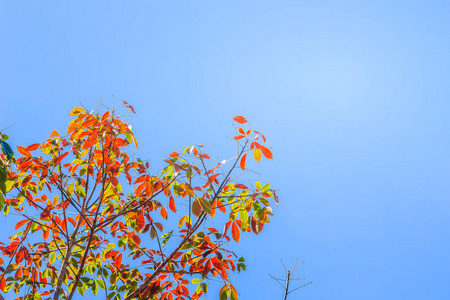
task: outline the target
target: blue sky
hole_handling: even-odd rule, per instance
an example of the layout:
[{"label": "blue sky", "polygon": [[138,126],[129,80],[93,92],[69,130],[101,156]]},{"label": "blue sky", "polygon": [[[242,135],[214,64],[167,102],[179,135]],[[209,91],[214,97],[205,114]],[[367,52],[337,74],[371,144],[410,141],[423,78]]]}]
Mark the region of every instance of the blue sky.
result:
[{"label": "blue sky", "polygon": [[[232,117],[242,114],[267,137],[275,156],[272,162],[259,163],[260,180],[279,188],[280,203],[270,224],[259,236],[246,236],[235,250],[247,259],[248,271],[232,277],[243,299],[281,299],[283,291],[268,275],[282,276],[281,258],[289,266],[297,259],[307,261],[296,273],[297,277],[306,277],[314,283],[290,295],[290,299],[332,300],[389,299],[449,299],[450,251],[450,204],[449,200],[450,160],[450,87],[450,33],[449,4],[445,1],[179,1],[132,1],[22,2],[0,1],[0,130],[14,123],[7,131],[12,146],[27,145],[44,140],[53,129],[63,131],[69,119],[67,113],[80,103],[94,110],[101,100],[107,105],[125,100],[135,107],[138,117],[131,123],[143,149],[140,156],[151,159],[157,168],[163,156],[194,143],[212,145],[210,153],[221,158],[232,156],[234,146],[226,137],[232,134]],[[2,226],[9,227],[8,219],[0,218]],[[205,299],[218,299],[214,293]]]}]

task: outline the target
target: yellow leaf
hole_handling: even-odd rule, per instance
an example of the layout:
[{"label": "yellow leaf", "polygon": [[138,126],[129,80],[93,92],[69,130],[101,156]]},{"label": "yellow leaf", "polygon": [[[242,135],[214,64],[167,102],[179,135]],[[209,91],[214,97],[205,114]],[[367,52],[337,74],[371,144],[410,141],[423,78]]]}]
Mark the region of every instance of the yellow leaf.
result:
[{"label": "yellow leaf", "polygon": [[255,148],[253,152],[253,153],[255,160],[259,162],[261,158],[261,150],[257,148]]},{"label": "yellow leaf", "polygon": [[80,107],[75,107],[69,114],[69,116],[77,116],[81,114],[81,113],[85,111],[86,110]]}]

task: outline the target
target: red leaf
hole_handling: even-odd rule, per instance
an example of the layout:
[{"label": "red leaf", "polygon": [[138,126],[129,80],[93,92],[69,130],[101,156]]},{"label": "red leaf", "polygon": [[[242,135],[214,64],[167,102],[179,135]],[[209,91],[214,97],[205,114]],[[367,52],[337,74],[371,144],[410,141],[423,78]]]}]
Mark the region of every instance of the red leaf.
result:
[{"label": "red leaf", "polygon": [[0,289],[3,293],[6,286],[6,282],[4,274],[2,272],[0,283]]},{"label": "red leaf", "polygon": [[163,225],[160,223],[156,222],[155,221],[154,226],[158,228],[158,229],[161,233],[163,230]]},{"label": "red leaf", "polygon": [[206,154],[203,154],[199,157],[201,158],[210,159],[210,156]]},{"label": "red leaf", "polygon": [[131,239],[132,239],[134,244],[138,247],[140,246],[141,240],[139,236],[137,235],[132,235]]},{"label": "red leaf", "polygon": [[240,164],[241,169],[244,170],[245,170],[245,166],[247,153],[246,154],[245,153],[241,159]]},{"label": "red leaf", "polygon": [[125,106],[129,109],[134,113],[136,113],[133,106],[129,105],[126,101],[123,101],[124,106]]},{"label": "red leaf", "polygon": [[239,140],[245,137],[244,135],[239,135],[234,137],[235,140]]},{"label": "red leaf", "polygon": [[244,189],[248,189],[248,187],[242,184],[235,184],[235,186],[234,184],[235,188]]},{"label": "red leaf", "polygon": [[57,164],[59,164],[62,160],[62,159],[68,155],[69,153],[67,152],[61,155],[56,158],[54,163]]},{"label": "red leaf", "polygon": [[131,184],[132,180],[131,174],[130,176],[128,173],[126,174],[125,175],[128,183]]},{"label": "red leaf", "polygon": [[122,260],[122,255],[121,253],[116,257],[115,262],[115,266],[119,268],[121,266]]},{"label": "red leaf", "polygon": [[273,191],[274,197],[276,204],[277,206],[279,202],[279,199],[276,193],[276,191]]},{"label": "red leaf", "polygon": [[62,143],[63,147],[70,145],[71,145],[66,139],[62,139]]},{"label": "red leaf", "polygon": [[242,116],[236,116],[234,119],[234,121],[239,122],[237,123],[241,124],[247,123],[247,120]]},{"label": "red leaf", "polygon": [[50,215],[50,211],[52,207],[51,206],[47,206],[42,212],[40,215],[41,220],[42,219],[45,219],[49,217]]},{"label": "red leaf", "polygon": [[179,157],[179,154],[178,153],[174,151],[174,153],[173,151],[170,155],[170,157]]},{"label": "red leaf", "polygon": [[263,223],[255,219],[257,218],[253,217],[252,216],[251,225],[252,230],[255,234],[259,234],[259,232],[263,229],[264,225]]},{"label": "red leaf", "polygon": [[144,228],[145,224],[145,219],[143,214],[141,213],[138,214],[137,226],[140,229],[138,230],[142,230]]},{"label": "red leaf", "polygon": [[260,147],[261,147],[262,154],[268,159],[272,159],[273,157],[273,155],[271,151],[267,148],[261,145]]}]

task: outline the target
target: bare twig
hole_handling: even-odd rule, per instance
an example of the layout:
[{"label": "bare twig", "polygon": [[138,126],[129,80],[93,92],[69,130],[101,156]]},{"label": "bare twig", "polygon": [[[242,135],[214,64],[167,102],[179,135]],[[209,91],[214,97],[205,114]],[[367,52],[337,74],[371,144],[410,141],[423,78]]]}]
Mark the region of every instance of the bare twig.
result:
[{"label": "bare twig", "polygon": [[[306,278],[292,278],[293,273],[305,262],[303,262],[298,265],[297,264],[298,260],[295,261],[292,271],[286,269],[286,268],[282,260],[281,261],[281,262],[285,271],[286,276],[286,280],[282,279],[276,278],[270,274],[271,278],[278,282],[283,288],[284,290],[284,295],[283,300],[286,300],[288,295],[293,292],[303,287],[312,283],[312,281],[305,284],[299,287],[294,288],[293,290],[289,290],[290,282],[293,280],[303,280]],[[285,285],[284,285],[279,281],[285,282]]]}]

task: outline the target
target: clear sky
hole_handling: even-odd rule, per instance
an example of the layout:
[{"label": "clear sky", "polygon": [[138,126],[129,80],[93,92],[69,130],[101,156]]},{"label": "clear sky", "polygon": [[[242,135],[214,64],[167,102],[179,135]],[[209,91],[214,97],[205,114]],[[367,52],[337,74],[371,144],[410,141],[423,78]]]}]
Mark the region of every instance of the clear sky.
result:
[{"label": "clear sky", "polygon": [[[259,164],[260,180],[279,188],[280,203],[271,222],[259,236],[246,235],[236,248],[237,253],[247,258],[248,271],[232,277],[243,299],[281,299],[283,291],[268,275],[282,276],[281,258],[289,266],[297,259],[307,261],[296,273],[297,277],[305,277],[314,283],[290,295],[290,299],[330,300],[393,299],[450,299],[450,212],[449,191],[450,169],[450,5],[448,1],[260,1],[75,1],[0,1],[0,129],[15,124],[6,131],[13,147],[43,141],[53,129],[64,131],[69,119],[68,112],[80,103],[94,110],[101,99],[106,105],[125,100],[135,107],[138,116],[131,124],[142,147],[141,156],[159,165],[163,156],[194,143],[211,145],[210,156],[225,158],[231,156],[232,117],[242,115],[267,136],[275,157]],[[8,219],[0,217],[2,240],[7,236]],[[217,299],[217,294],[208,294],[207,299]]]}]

